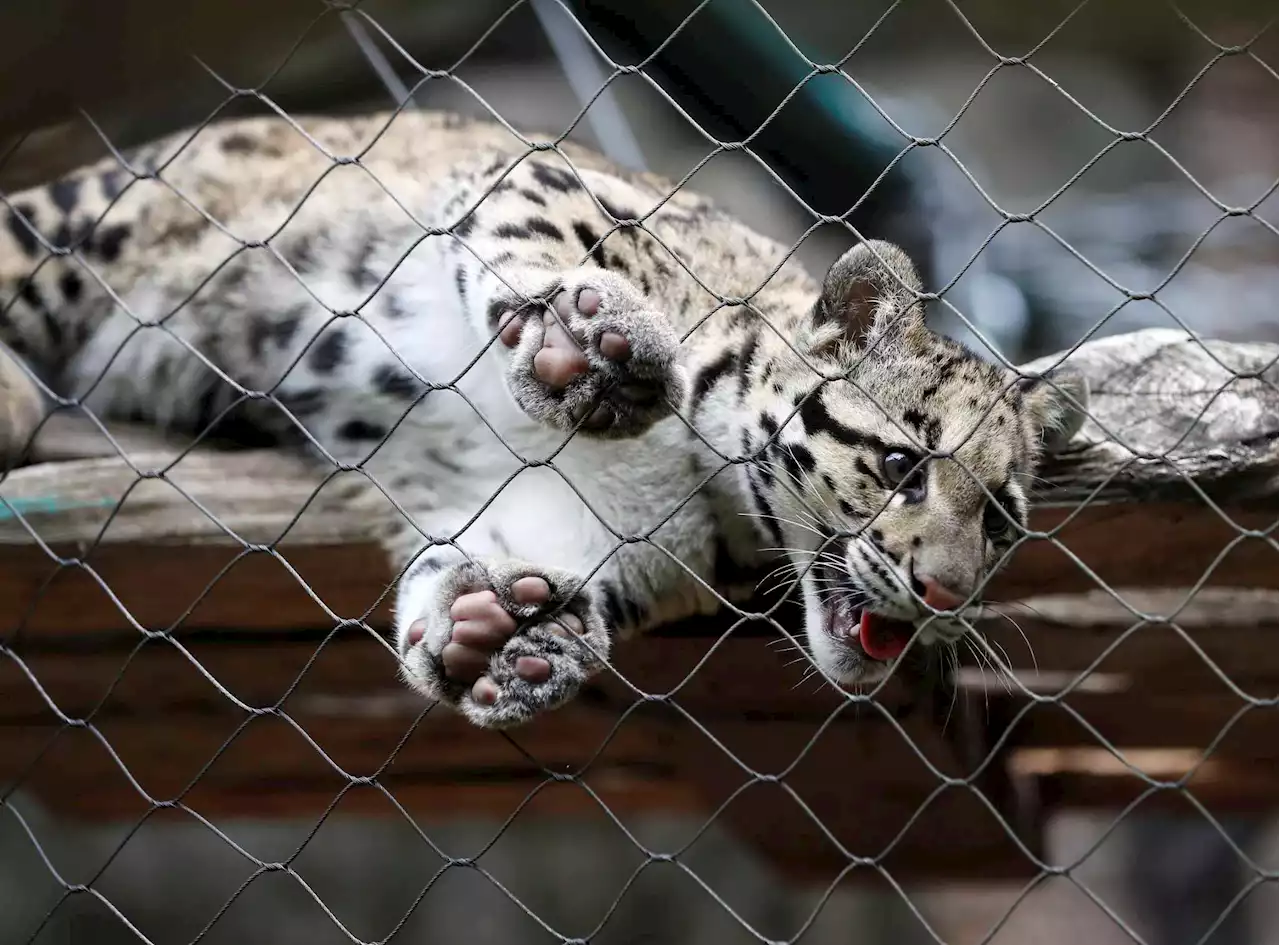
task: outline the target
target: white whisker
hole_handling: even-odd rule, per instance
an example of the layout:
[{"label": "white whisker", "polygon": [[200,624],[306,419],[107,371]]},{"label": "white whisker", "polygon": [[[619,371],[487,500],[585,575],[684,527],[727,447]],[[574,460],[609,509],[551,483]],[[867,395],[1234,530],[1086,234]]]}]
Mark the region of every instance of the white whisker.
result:
[{"label": "white whisker", "polygon": [[983,667],[984,664],[981,653],[975,648],[967,635],[964,639],[966,646],[978,661],[978,665],[983,683],[984,705],[985,713],[989,718],[989,697],[986,679],[986,673]]},{"label": "white whisker", "polygon": [[[1007,692],[1011,691],[1010,683],[1017,683],[1016,677],[1012,670],[981,635],[970,628],[966,634],[965,639],[976,654],[983,651],[986,655],[996,677],[1004,679]],[[973,640],[979,645],[981,650],[975,649]]]}]

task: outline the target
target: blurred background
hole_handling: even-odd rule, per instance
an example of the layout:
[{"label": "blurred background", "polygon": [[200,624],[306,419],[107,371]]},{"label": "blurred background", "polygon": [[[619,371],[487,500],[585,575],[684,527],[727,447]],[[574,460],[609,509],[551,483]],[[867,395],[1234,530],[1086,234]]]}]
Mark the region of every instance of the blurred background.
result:
[{"label": "blurred background", "polygon": [[[108,153],[103,136],[121,149],[217,115],[266,113],[268,104],[234,89],[256,89],[288,113],[354,113],[386,109],[412,89],[411,106],[495,114],[525,130],[560,132],[593,100],[572,136],[630,165],[687,181],[761,231],[785,243],[817,275],[855,239],[846,227],[815,224],[814,214],[844,215],[859,232],[908,245],[946,300],[930,315],[939,329],[1015,362],[1142,326],[1182,327],[1219,338],[1274,340],[1277,334],[1277,104],[1275,7],[1261,0],[1077,2],[998,0],[766,0],[612,0],[574,3],[435,0],[368,0],[357,17],[336,15],[318,0],[85,3],[13,0],[0,9],[0,190],[8,194]],[[0,942],[97,943],[206,941],[323,944],[349,941],[332,916],[364,942],[556,942],[548,927],[605,944],[786,941],[888,943],[997,941],[1249,945],[1277,942],[1277,889],[1247,865],[1276,870],[1275,819],[1243,818],[1213,826],[1197,815],[1059,816],[1050,827],[1052,861],[1080,863],[1070,875],[1035,885],[985,883],[894,891],[796,888],[713,824],[684,863],[652,866],[628,883],[644,857],[616,823],[516,819],[507,825],[412,813],[432,842],[456,856],[479,852],[510,894],[473,871],[450,870],[421,895],[442,861],[408,818],[218,822],[227,840],[197,822],[82,826],[58,821],[19,790],[0,813]],[[703,828],[705,815],[628,821],[626,826],[655,849],[675,849]],[[234,896],[254,870],[227,839],[270,861],[292,857],[311,889],[282,874],[262,875]],[[645,65],[592,98],[613,69],[581,38],[568,9],[616,63]],[[128,922],[91,896],[62,897],[65,882],[95,882]],[[721,151],[714,142],[750,137],[754,153]],[[801,84],[818,62],[844,67]],[[1007,221],[1033,212],[1043,227]],[[1159,288],[1159,302],[1130,298]]]}]

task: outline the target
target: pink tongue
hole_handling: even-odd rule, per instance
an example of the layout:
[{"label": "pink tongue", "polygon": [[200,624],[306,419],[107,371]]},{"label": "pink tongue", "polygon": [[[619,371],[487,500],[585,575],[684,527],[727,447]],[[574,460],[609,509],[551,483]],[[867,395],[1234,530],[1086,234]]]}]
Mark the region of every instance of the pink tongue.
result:
[{"label": "pink tongue", "polygon": [[873,659],[884,661],[898,657],[905,649],[913,632],[911,624],[882,617],[864,611],[861,617],[859,635],[859,641],[865,653]]}]

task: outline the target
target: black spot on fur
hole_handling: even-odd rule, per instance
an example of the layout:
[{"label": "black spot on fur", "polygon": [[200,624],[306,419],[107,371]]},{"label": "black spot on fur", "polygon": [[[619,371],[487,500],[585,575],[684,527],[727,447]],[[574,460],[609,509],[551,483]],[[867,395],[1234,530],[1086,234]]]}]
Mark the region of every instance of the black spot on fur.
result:
[{"label": "black spot on fur", "polygon": [[718,381],[736,366],[737,354],[731,350],[725,350],[717,359],[701,368],[695,376],[693,380],[690,402],[691,410],[695,410],[702,399],[704,399]]},{"label": "black spot on fur", "polygon": [[627,276],[631,276],[631,271],[630,267],[623,258],[615,254],[610,256],[607,268]]},{"label": "black spot on fur", "polygon": [[301,321],[301,316],[307,307],[299,304],[281,316],[258,314],[250,318],[248,328],[248,343],[251,356],[258,361],[264,357],[266,342],[271,341],[280,348],[286,347],[295,335]]},{"label": "black spot on fur", "polygon": [[765,432],[767,440],[773,440],[779,429],[779,425],[776,420],[768,414],[762,412],[759,418],[759,425]]},{"label": "black spot on fur", "polygon": [[842,498],[837,498],[837,506],[843,514],[849,517],[854,517],[856,513],[854,508],[849,502]]},{"label": "black spot on fur", "polygon": [[497,331],[501,316],[511,309],[511,307],[506,300],[499,299],[490,302],[487,312],[487,321],[491,331]]},{"label": "black spot on fur", "polygon": [[[441,451],[429,447],[424,450],[424,455],[428,461],[444,469],[456,474],[463,474],[464,468],[451,460]],[[509,550],[505,553],[510,554]]]},{"label": "black spot on fur", "polygon": [[130,179],[130,175],[120,170],[111,170],[101,176],[101,186],[104,197],[110,202],[121,194]]},{"label": "black spot on fur", "polygon": [[6,220],[6,226],[22,251],[29,256],[37,256],[40,246],[38,238],[28,224],[33,228],[36,224],[36,209],[29,204],[18,204],[7,213]]},{"label": "black spot on fur", "polygon": [[602,247],[599,243],[599,236],[587,224],[580,222],[574,222],[572,228],[575,235],[586,251],[590,252],[592,260],[601,268],[607,268],[606,258]]},{"label": "black spot on fur", "polygon": [[775,515],[766,498],[762,489],[753,476],[749,474],[748,478],[751,495],[759,516],[757,520],[763,525],[775,547],[784,545],[784,538]]},{"label": "black spot on fur", "polygon": [[38,311],[42,311],[47,310],[47,306],[42,294],[33,280],[28,279],[23,285],[19,293],[21,299],[34,309]]},{"label": "black spot on fur", "polygon": [[269,317],[260,314],[250,317],[247,327],[247,342],[251,357],[255,360],[261,360],[264,352],[266,340],[271,330],[271,322]]},{"label": "black spot on fur", "polygon": [[746,397],[750,384],[750,373],[752,362],[759,344],[759,335],[758,331],[749,334],[744,340],[742,348],[738,358],[737,368],[738,376],[738,394],[740,400]]},{"label": "black spot on fur", "polygon": [[884,484],[880,477],[868,464],[863,457],[859,456],[854,458],[854,466],[857,471],[872,482],[883,487]]},{"label": "black spot on fur", "polygon": [[864,560],[869,570],[879,578],[883,584],[892,587],[897,587],[897,582],[893,580],[892,575],[877,561],[872,557],[868,556]]},{"label": "black spot on fur", "polygon": [[773,444],[770,450],[778,458],[792,482],[799,484],[803,481],[798,463],[787,448],[780,444]]},{"label": "black spot on fur", "polygon": [[937,450],[940,444],[942,428],[941,423],[938,419],[930,417],[927,422],[924,433],[926,446],[931,450]]},{"label": "black spot on fur", "polygon": [[346,270],[350,280],[358,289],[367,290],[378,284],[379,278],[370,268],[370,260],[375,248],[375,241],[371,238],[366,238],[361,244],[359,250]]},{"label": "black spot on fur", "polygon": [[601,586],[601,595],[603,599],[603,608],[605,617],[611,628],[618,629],[623,621],[623,612],[621,595],[616,586],[611,581],[602,581]]},{"label": "black spot on fur", "polygon": [[20,291],[20,297],[39,314],[51,347],[56,351],[60,351],[64,340],[64,333],[62,325],[57,321],[39,289],[32,280],[28,280]]},{"label": "black spot on fur", "polygon": [[307,234],[300,237],[287,247],[283,255],[286,261],[298,272],[305,272],[311,270],[315,263],[314,235]]},{"label": "black spot on fur", "polygon": [[394,291],[384,291],[378,295],[382,302],[384,312],[389,319],[396,321],[401,321],[409,318],[412,313],[410,309],[405,306],[403,296]]},{"label": "black spot on fur", "polygon": [[64,214],[70,214],[78,204],[82,183],[81,179],[71,178],[65,178],[51,185],[49,189],[50,198],[56,207]]},{"label": "black spot on fur", "polygon": [[545,207],[547,201],[537,192],[527,188],[523,188],[518,192],[527,200],[535,205]]},{"label": "black spot on fur", "polygon": [[552,239],[558,242],[563,242],[565,238],[560,228],[547,219],[540,217],[532,217],[523,224],[532,233]]},{"label": "black spot on fur", "polygon": [[533,230],[529,228],[528,224],[503,223],[496,227],[493,232],[494,237],[509,239],[532,239],[535,235]]},{"label": "black spot on fur", "polygon": [[573,175],[564,169],[553,167],[541,162],[529,162],[532,175],[535,181],[544,186],[563,193],[568,193],[581,189],[581,185]]},{"label": "black spot on fur", "polygon": [[105,262],[112,262],[118,258],[122,250],[124,242],[131,233],[131,228],[126,224],[120,224],[103,229],[99,234],[95,246],[97,252]]},{"label": "black spot on fur", "polygon": [[372,379],[375,387],[379,392],[395,398],[409,400],[416,399],[424,387],[414,376],[397,365],[386,364],[380,366],[374,371]]},{"label": "black spot on fur", "polygon": [[389,430],[382,426],[356,417],[345,422],[337,431],[337,436],[341,439],[349,441],[374,440],[384,440]]},{"label": "black spot on fur", "polygon": [[66,270],[59,278],[59,287],[65,301],[69,303],[74,303],[82,297],[84,286],[83,280],[78,273],[72,270]]},{"label": "black spot on fur", "polygon": [[623,593],[613,581],[601,581],[601,591],[605,615],[611,627],[615,629],[626,629],[638,627],[644,619],[644,609],[634,600]]},{"label": "black spot on fur", "polygon": [[795,458],[806,472],[812,472],[816,467],[816,461],[811,451],[802,444],[793,444],[788,447],[789,451],[794,454]]},{"label": "black spot on fur", "polygon": [[716,539],[713,566],[713,585],[719,587],[726,587],[747,585],[754,582],[756,574],[750,567],[741,565],[735,557],[728,542],[721,536]]},{"label": "black spot on fur", "polygon": [[452,232],[457,236],[465,239],[473,230],[477,221],[476,215],[473,211],[466,216],[453,227]]},{"label": "black spot on fur", "polygon": [[613,204],[604,197],[598,197],[601,207],[618,222],[622,224],[626,227],[626,232],[633,237],[636,235],[633,229],[626,226],[630,221],[636,220],[638,215],[632,210],[626,209]]},{"label": "black spot on fur", "polygon": [[325,407],[327,399],[326,391],[321,388],[308,388],[291,392],[282,392],[277,396],[280,403],[286,407],[297,417],[305,417],[316,413]]},{"label": "black spot on fur", "polygon": [[241,132],[236,132],[226,136],[221,143],[222,152],[229,154],[246,154],[251,153],[257,149],[257,142],[253,137]]},{"label": "black spot on fur", "polygon": [[961,364],[959,360],[944,355],[939,363],[937,383],[940,386],[950,381],[955,375],[960,368]]},{"label": "black spot on fur", "polygon": [[902,421],[912,427],[918,435],[922,437],[927,447],[932,450],[937,448],[941,435],[941,422],[915,407],[903,411]]},{"label": "black spot on fur", "polygon": [[53,245],[60,248],[70,250],[80,247],[91,253],[94,249],[94,245],[91,240],[93,225],[92,221],[84,219],[75,224],[69,218],[63,220],[59,225],[52,238]]},{"label": "black spot on fur", "polygon": [[798,415],[803,425],[810,435],[826,434],[845,446],[871,448],[882,452],[886,445],[875,435],[856,430],[835,419],[829,412],[821,397],[821,388],[810,393],[800,407]]},{"label": "black spot on fur", "polygon": [[205,371],[194,401],[194,408],[192,416],[193,428],[197,433],[205,437],[214,437],[228,430],[233,411],[232,406],[237,396],[236,392],[211,371]]},{"label": "black spot on fur", "polygon": [[446,565],[432,556],[432,552],[438,549],[431,549],[420,556],[407,570],[402,580],[406,582],[423,575],[437,573],[445,569]]},{"label": "black spot on fur", "polygon": [[344,360],[348,344],[347,339],[341,330],[336,328],[329,330],[309,352],[308,361],[312,369],[321,374],[331,374]]},{"label": "black spot on fur", "polygon": [[466,273],[464,267],[460,265],[455,269],[455,284],[458,295],[461,302],[465,307],[467,294],[466,289]]},{"label": "black spot on fur", "polygon": [[775,381],[772,385],[772,389],[775,394],[781,395],[784,390],[783,383]]}]

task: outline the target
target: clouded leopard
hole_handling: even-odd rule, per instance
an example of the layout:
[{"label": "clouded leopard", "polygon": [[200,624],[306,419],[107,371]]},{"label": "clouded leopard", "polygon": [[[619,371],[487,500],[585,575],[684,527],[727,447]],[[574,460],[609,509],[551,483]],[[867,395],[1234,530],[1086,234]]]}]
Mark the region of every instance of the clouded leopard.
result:
[{"label": "clouded leopard", "polygon": [[[198,434],[230,420],[326,463],[362,468],[403,511],[381,537],[399,573],[393,637],[409,684],[484,726],[510,726],[566,702],[609,656],[612,638],[740,601],[754,589],[739,579],[781,558],[798,576],[807,645],[820,670],[841,686],[882,677],[923,622],[917,646],[956,639],[960,624],[946,615],[968,604],[1026,523],[1028,481],[1045,447],[1078,429],[1085,392],[1073,376],[1026,377],[983,360],[925,327],[920,283],[911,262],[892,244],[865,241],[842,256],[818,282],[789,259],[788,248],[757,234],[702,198],[656,178],[622,172],[580,147],[527,147],[501,126],[416,111],[348,119],[226,121],[170,137],[5,200],[7,225],[0,244],[0,339],[60,396],[81,399],[95,411]],[[25,371],[7,361],[0,373],[0,446],[19,447],[37,415]]]}]

